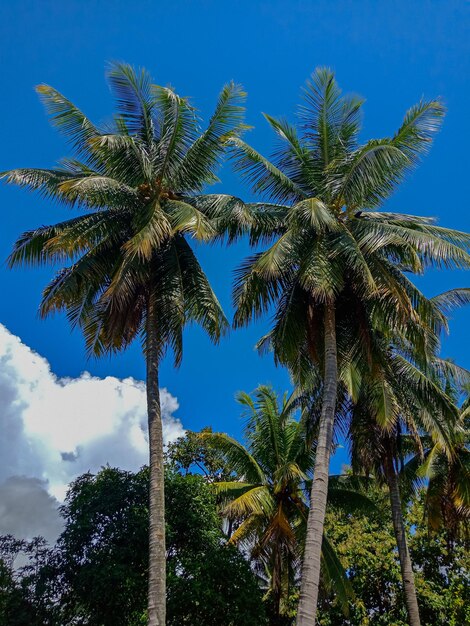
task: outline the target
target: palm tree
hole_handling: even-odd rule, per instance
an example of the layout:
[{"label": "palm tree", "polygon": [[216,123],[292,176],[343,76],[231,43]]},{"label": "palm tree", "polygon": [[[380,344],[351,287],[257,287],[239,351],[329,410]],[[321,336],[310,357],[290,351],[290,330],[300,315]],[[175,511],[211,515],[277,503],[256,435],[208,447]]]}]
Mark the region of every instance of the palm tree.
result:
[{"label": "palm tree", "polygon": [[438,442],[433,442],[428,436],[422,439],[423,455],[416,455],[406,463],[405,473],[418,482],[424,478],[428,480],[425,492],[425,513],[429,531],[434,532],[444,529],[450,546],[462,530],[468,536],[470,525],[470,451],[469,447],[470,419],[470,402],[467,396],[460,410],[460,423],[461,431],[450,453]]},{"label": "palm tree", "polygon": [[270,597],[277,624],[285,614],[290,593],[294,587],[300,556],[299,528],[308,511],[305,494],[305,483],[311,475],[314,460],[312,445],[307,445],[308,431],[305,416],[297,422],[294,415],[295,407],[284,394],[281,405],[273,388],[259,386],[251,397],[248,393],[239,393],[236,400],[245,407],[247,420],[245,429],[246,447],[227,435],[220,433],[202,433],[201,437],[211,447],[222,453],[235,475],[233,480],[214,483],[214,488],[224,501],[223,515],[239,524],[229,539],[231,543],[244,545],[250,552],[253,561],[258,563],[261,573],[268,572]]},{"label": "palm tree", "polygon": [[419,611],[412,564],[409,552],[404,521],[400,483],[400,466],[413,450],[422,459],[422,437],[425,436],[450,455],[458,434],[458,411],[452,400],[447,395],[440,379],[444,367],[455,374],[458,370],[451,364],[438,360],[428,363],[423,371],[416,362],[420,360],[419,350],[415,353],[415,363],[410,353],[406,358],[398,343],[378,351],[383,357],[375,362],[373,368],[363,372],[360,388],[350,408],[350,426],[348,435],[351,443],[353,469],[363,474],[373,472],[376,477],[383,480],[388,486],[393,523],[401,569],[404,594],[411,626],[420,624]]},{"label": "palm tree", "polygon": [[[470,518],[470,453],[469,446],[470,424],[470,372],[449,361],[437,359],[434,362],[434,377],[456,405],[461,395],[465,398],[459,410],[459,415],[451,448],[440,440],[425,435],[420,438],[418,453],[408,460],[402,472],[407,482],[420,484],[423,478],[427,479],[425,495],[425,512],[429,530],[433,532],[445,528],[449,543],[453,541],[462,528],[467,531]],[[445,314],[451,313],[455,308],[470,304],[470,288],[461,288],[445,292],[433,298]]]},{"label": "palm tree", "polygon": [[[88,351],[96,355],[124,349],[137,337],[141,337],[146,361],[150,462],[150,539],[148,623],[152,626],[165,624],[165,534],[162,430],[159,391],[159,364],[167,349],[172,348],[176,365],[182,360],[182,330],[189,321],[198,322],[215,342],[226,328],[226,318],[188,241],[188,236],[205,241],[215,234],[215,226],[195,205],[206,185],[217,181],[216,171],[220,163],[226,140],[236,137],[241,129],[243,90],[232,82],[224,87],[206,130],[201,131],[196,113],[186,98],[181,98],[171,89],[154,85],[146,70],[137,71],[128,65],[117,63],[109,67],[108,80],[117,102],[117,113],[108,128],[98,128],[78,108],[52,87],[40,84],[38,91],[54,124],[72,144],[77,158],[63,160],[59,167],[51,169],[16,169],[2,174],[7,181],[34,190],[67,206],[86,210],[78,216],[61,223],[37,228],[23,234],[16,243],[9,259],[10,266],[70,261],[45,288],[40,308],[41,316],[64,308],[71,323],[83,329]],[[211,195],[209,205],[215,209],[238,205],[229,196]]]},{"label": "palm tree", "polygon": [[265,116],[280,140],[271,162],[237,137],[231,140],[237,169],[248,179],[254,192],[264,194],[266,201],[253,210],[252,225],[255,239],[261,235],[271,241],[268,249],[249,258],[240,269],[234,295],[236,306],[235,326],[241,326],[274,307],[273,328],[259,346],[270,346],[277,362],[287,365],[299,381],[315,367],[322,375],[322,405],[302,576],[302,586],[297,622],[298,626],[314,626],[320,575],[321,546],[328,487],[329,461],[333,434],[339,370],[344,354],[370,363],[369,334],[373,328],[408,328],[409,340],[424,341],[428,330],[434,331],[435,306],[427,301],[403,272],[421,273],[428,266],[469,267],[469,235],[437,227],[431,219],[376,211],[426,151],[445,111],[439,100],[423,101],[408,111],[401,126],[393,137],[358,144],[362,99],[342,96],[331,70],[318,69],[304,90],[304,105],[299,109],[300,131],[286,121]]},{"label": "palm tree", "polygon": [[[296,588],[305,538],[308,509],[308,496],[314,461],[314,449],[311,444],[313,433],[307,407],[301,412],[300,419],[296,419],[297,402],[285,395],[280,403],[275,391],[271,387],[259,386],[252,394],[238,393],[238,400],[245,409],[246,424],[245,431],[246,447],[224,433],[202,432],[200,437],[208,448],[222,455],[228,468],[234,473],[233,479],[211,484],[223,503],[223,515],[236,527],[229,540],[250,553],[260,575],[268,580],[268,595],[273,611],[273,624],[291,623],[287,616],[291,592]],[[325,583],[333,585],[342,604],[346,607],[351,591],[340,562],[327,538],[323,537],[322,546],[323,571]],[[337,477],[329,494],[329,501],[343,506],[367,508],[371,503],[349,484],[346,477]]]}]

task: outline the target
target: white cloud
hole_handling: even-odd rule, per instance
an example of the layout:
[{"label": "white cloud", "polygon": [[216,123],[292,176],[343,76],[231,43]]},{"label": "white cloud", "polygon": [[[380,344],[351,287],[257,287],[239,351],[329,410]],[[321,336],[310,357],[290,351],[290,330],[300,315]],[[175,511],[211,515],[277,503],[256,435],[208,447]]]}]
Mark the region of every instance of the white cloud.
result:
[{"label": "white cloud", "polygon": [[[0,324],[0,500],[7,494],[8,512],[3,505],[0,509],[0,534],[10,531],[16,514],[20,529],[27,514],[34,516],[40,501],[44,511],[53,501],[48,496],[63,499],[68,483],[84,471],[97,472],[102,465],[108,464],[135,471],[148,460],[146,425],[145,383],[132,378],[120,379],[114,377],[96,378],[85,372],[79,378],[58,378],[51,370],[47,360],[33,351]],[[178,401],[166,389],[161,389],[164,436],[166,441],[172,440],[184,433],[181,422],[172,415],[178,408]],[[15,492],[20,499],[29,494],[25,504],[15,505]]]}]

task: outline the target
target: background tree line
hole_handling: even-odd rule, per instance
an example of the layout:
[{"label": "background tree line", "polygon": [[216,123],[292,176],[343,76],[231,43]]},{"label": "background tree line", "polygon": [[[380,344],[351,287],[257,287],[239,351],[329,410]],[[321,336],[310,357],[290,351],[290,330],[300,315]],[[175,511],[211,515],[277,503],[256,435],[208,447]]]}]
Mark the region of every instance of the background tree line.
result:
[{"label": "background tree line", "polygon": [[[313,461],[310,446],[298,445],[309,432],[287,397],[279,400],[273,390],[263,386],[252,395],[240,394],[240,402],[254,412],[246,430],[246,447],[231,438],[207,429],[201,433],[189,433],[169,446],[166,455],[167,564],[168,624],[235,626],[240,623],[288,626],[294,624],[300,587],[300,567],[305,538],[306,513]],[[61,511],[65,527],[55,546],[48,546],[40,537],[27,542],[2,536],[0,547],[0,621],[11,626],[84,624],[98,626],[146,624],[146,602],[148,550],[148,467],[133,473],[107,467],[96,475],[84,474],[71,485]],[[322,626],[371,625],[407,625],[407,612],[387,490],[371,475],[365,479],[350,472],[331,478],[325,531],[328,541],[323,563],[318,620]],[[404,518],[416,574],[416,586],[421,615],[427,624],[458,626],[470,619],[467,597],[470,591],[469,508],[452,507],[446,498],[453,481],[442,458],[427,486],[421,485],[414,458],[409,456],[400,476],[405,502]],[[251,462],[271,473],[259,484],[249,484]],[[468,489],[470,464],[464,452],[462,462]]]}]

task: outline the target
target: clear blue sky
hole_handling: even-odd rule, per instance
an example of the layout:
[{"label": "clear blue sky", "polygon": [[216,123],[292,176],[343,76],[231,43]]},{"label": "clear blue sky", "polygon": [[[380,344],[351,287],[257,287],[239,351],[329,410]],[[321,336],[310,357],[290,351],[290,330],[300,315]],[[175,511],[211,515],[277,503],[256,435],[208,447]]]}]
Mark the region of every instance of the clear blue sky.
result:
[{"label": "clear blue sky", "polygon": [[[390,209],[436,216],[442,225],[470,231],[468,142],[470,138],[470,46],[469,42],[470,4],[462,0],[291,1],[142,1],[11,1],[0,8],[0,37],[2,88],[0,103],[0,170],[24,166],[48,167],[70,151],[50,126],[33,89],[41,81],[55,86],[98,122],[109,118],[113,105],[103,76],[107,60],[123,60],[149,69],[158,84],[171,84],[183,95],[190,95],[204,116],[210,113],[222,84],[231,79],[241,82],[248,92],[247,119],[254,127],[247,139],[260,151],[269,154],[272,137],[260,112],[291,116],[299,98],[299,89],[317,65],[332,66],[343,89],[366,97],[364,139],[394,132],[407,108],[423,97],[442,96],[448,108],[448,117],[431,153],[388,204]],[[162,368],[161,383],[179,398],[184,426],[196,429],[208,424],[238,435],[241,427],[233,394],[240,389],[251,390],[259,383],[272,382],[280,391],[289,386],[288,377],[266,357],[260,358],[252,348],[268,321],[249,330],[233,333],[215,349],[196,328],[187,330],[184,364],[175,372],[169,359]],[[138,345],[112,360],[86,362],[80,334],[71,334],[63,315],[41,322],[36,314],[41,289],[52,272],[46,269],[9,272],[3,264],[0,268],[0,321],[50,361],[53,371],[61,376],[75,376],[85,369],[96,375],[144,378],[144,367]],[[4,186],[0,190],[0,259],[5,259],[16,236],[26,229],[65,218],[64,211],[34,195]],[[246,245],[230,249],[200,247],[200,258],[229,316],[232,270],[248,251]],[[445,354],[469,368],[469,310],[455,313],[451,337],[444,342]],[[433,273],[419,283],[430,296],[450,287],[470,285],[470,276],[457,273]],[[248,197],[247,192],[227,166],[222,172],[224,191]]]}]

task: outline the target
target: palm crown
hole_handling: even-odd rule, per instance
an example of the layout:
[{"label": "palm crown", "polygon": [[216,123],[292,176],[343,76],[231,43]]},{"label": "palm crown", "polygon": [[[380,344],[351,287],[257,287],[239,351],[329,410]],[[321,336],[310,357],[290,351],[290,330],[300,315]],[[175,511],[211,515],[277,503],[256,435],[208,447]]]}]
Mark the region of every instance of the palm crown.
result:
[{"label": "palm crown", "polygon": [[[411,350],[406,357],[401,353],[399,340],[396,345],[382,346],[382,358],[375,361],[370,371],[365,373],[351,406],[350,415],[349,439],[351,443],[353,469],[368,472],[372,471],[388,484],[393,523],[397,544],[406,603],[411,624],[419,624],[419,611],[412,567],[402,510],[402,495],[398,478],[400,462],[417,450],[417,458],[422,458],[423,451],[422,440],[424,434],[429,441],[434,441],[445,459],[455,456],[455,443],[459,437],[458,409],[446,392],[446,380],[459,380],[465,373],[456,366],[437,358],[429,359],[421,369],[418,364],[422,359],[420,353],[414,363]],[[450,293],[436,297],[435,302],[440,306],[455,299]],[[419,347],[414,350],[419,353]]]},{"label": "palm crown", "polygon": [[449,541],[453,541],[460,533],[464,534],[468,532],[470,517],[470,450],[469,446],[470,420],[470,402],[468,396],[468,377],[467,383],[464,387],[467,396],[461,407],[459,419],[460,431],[450,454],[446,447],[428,437],[422,437],[422,446],[425,456],[417,454],[408,461],[404,470],[404,475],[419,485],[424,478],[428,479],[425,497],[425,511],[429,530],[436,531],[444,528]]},{"label": "palm crown", "polygon": [[445,110],[439,101],[420,102],[407,113],[402,125],[393,137],[370,141],[362,145],[358,141],[362,100],[342,95],[330,70],[319,69],[304,89],[304,103],[299,110],[299,130],[286,121],[265,117],[278,136],[279,143],[271,163],[238,137],[231,140],[236,166],[251,184],[254,192],[262,194],[268,199],[252,212],[252,229],[275,242],[265,251],[255,254],[240,267],[234,295],[237,307],[235,325],[243,325],[275,306],[272,332],[260,343],[271,346],[278,360],[298,369],[304,356],[309,370],[312,360],[321,361],[322,312],[326,303],[335,302],[339,327],[338,339],[349,343],[347,361],[351,359],[352,343],[356,337],[356,348],[364,353],[367,347],[364,335],[372,327],[380,326],[385,330],[406,327],[410,340],[426,343],[428,331],[434,336],[445,323],[436,306],[425,298],[406,276],[406,272],[420,273],[427,267],[470,267],[469,235],[440,227],[428,218],[376,211],[429,147],[433,135],[440,125]]},{"label": "palm crown", "polygon": [[293,588],[298,570],[302,543],[299,536],[308,511],[305,485],[313,465],[313,451],[309,444],[308,421],[305,413],[298,422],[295,418],[295,406],[284,396],[281,403],[273,389],[260,385],[253,394],[239,393],[238,400],[246,410],[245,447],[224,433],[201,434],[203,440],[223,454],[228,466],[235,474],[232,480],[214,483],[214,488],[222,499],[224,516],[235,522],[236,528],[230,538],[230,542],[238,544],[250,551],[258,566],[260,576],[268,579],[268,587],[275,613],[282,616],[288,608],[289,590]]},{"label": "palm crown", "polygon": [[[108,129],[99,129],[76,107],[55,89],[44,85],[37,87],[54,124],[72,144],[78,159],[65,159],[54,169],[16,169],[3,174],[7,181],[36,190],[66,205],[86,210],[84,214],[61,223],[27,232],[18,240],[10,257],[10,264],[71,261],[45,289],[41,307],[42,315],[65,307],[71,321],[84,329],[89,350],[96,353],[125,346],[142,331],[150,286],[157,316],[156,329],[161,353],[169,344],[174,350],[176,362],[180,361],[182,348],[182,326],[193,319],[202,325],[214,339],[218,339],[226,324],[222,310],[185,236],[190,235],[205,241],[216,233],[213,224],[195,205],[206,185],[217,181],[216,172],[227,140],[236,137],[242,127],[244,93],[241,87],[232,83],[225,86],[206,130],[201,132],[195,111],[187,99],[179,97],[172,89],[156,86],[144,70],[137,72],[125,64],[113,64],[108,73],[108,79],[117,103],[117,115]],[[210,207],[227,206],[228,196],[211,195]]]}]

